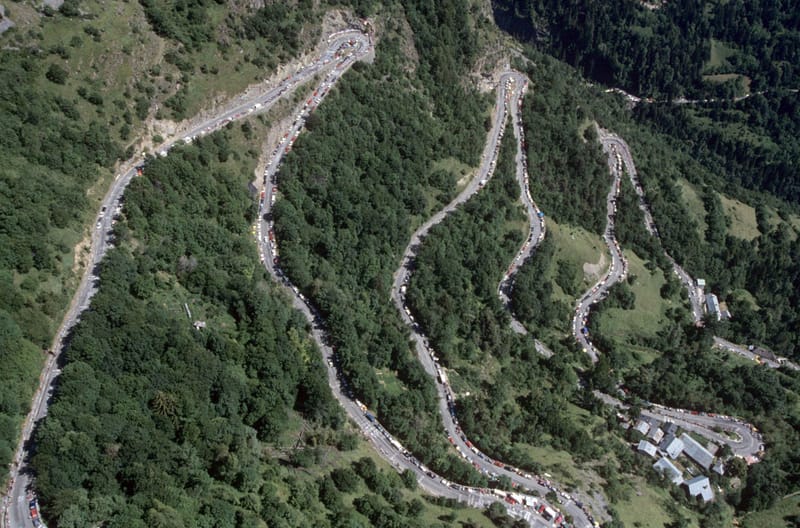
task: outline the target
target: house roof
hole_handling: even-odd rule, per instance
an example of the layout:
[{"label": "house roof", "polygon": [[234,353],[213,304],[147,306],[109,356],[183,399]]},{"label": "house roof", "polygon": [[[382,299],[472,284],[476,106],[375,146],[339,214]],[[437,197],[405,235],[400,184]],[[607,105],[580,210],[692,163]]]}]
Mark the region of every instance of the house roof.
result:
[{"label": "house roof", "polygon": [[684,482],[687,487],[690,496],[695,497],[699,495],[702,497],[705,502],[713,500],[714,496],[709,479],[705,475],[701,475]]},{"label": "house roof", "polygon": [[644,420],[640,419],[635,425],[635,429],[640,432],[644,435],[646,435],[650,428],[650,424]]},{"label": "house roof", "polygon": [[648,434],[647,437],[651,440],[656,444],[661,441],[664,436],[664,432],[658,427],[653,427]]},{"label": "house roof", "polygon": [[696,463],[701,467],[708,469],[713,461],[713,455],[704,447],[686,433],[683,433],[680,438],[684,444],[683,452]]},{"label": "house roof", "polygon": [[660,458],[653,466],[653,468],[662,473],[672,482],[677,485],[680,485],[683,481],[682,472],[666,458]]},{"label": "house roof", "polygon": [[668,434],[661,443],[659,447],[663,451],[667,453],[671,458],[675,459],[680,455],[684,448],[684,443],[681,439],[676,437],[672,434]]},{"label": "house roof", "polygon": [[655,457],[657,453],[657,449],[656,446],[645,440],[641,440],[636,448],[641,452],[645,453],[653,457]]}]

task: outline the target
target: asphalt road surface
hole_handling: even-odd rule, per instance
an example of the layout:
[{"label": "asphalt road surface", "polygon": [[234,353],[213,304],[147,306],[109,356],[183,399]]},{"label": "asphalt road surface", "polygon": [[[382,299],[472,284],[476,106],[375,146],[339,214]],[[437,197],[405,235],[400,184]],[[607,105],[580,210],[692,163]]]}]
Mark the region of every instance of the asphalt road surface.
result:
[{"label": "asphalt road surface", "polygon": [[783,358],[778,361],[766,358],[753,352],[747,347],[733,343],[720,337],[714,336],[714,346],[721,349],[734,353],[751,360],[756,361],[771,368],[776,368],[785,367],[794,370],[800,370],[800,366],[795,363]]},{"label": "asphalt road surface", "polygon": [[[732,417],[695,413],[679,409],[673,409],[652,403],[649,409],[642,411],[642,415],[671,420],[680,426],[697,433],[715,442],[728,444],[735,453],[743,456],[754,455],[762,449],[762,439],[752,426]],[[621,175],[624,168],[631,178],[631,182],[640,198],[640,207],[645,213],[646,226],[651,235],[658,236],[655,224],[643,198],[643,191],[638,181],[628,147],[620,138],[598,128],[598,136],[608,157],[609,167],[615,180],[608,198],[609,214],[604,239],[609,247],[619,250],[619,245],[614,236],[614,211],[610,208],[615,202],[619,189]],[[588,334],[573,321],[573,335],[584,346],[584,350],[594,350]],[[607,279],[594,288],[596,299],[604,298],[613,282]],[[619,407],[623,405],[610,395],[596,393],[605,403]],[[733,437],[717,432],[714,428],[735,433]],[[692,289],[694,283],[689,277],[688,283]],[[584,297],[578,307],[589,306],[584,304]],[[620,280],[624,276],[624,271],[615,280]],[[679,275],[686,272],[681,269]]]},{"label": "asphalt road surface", "polygon": [[613,177],[612,184],[607,196],[606,204],[607,208],[607,222],[602,238],[609,250],[611,257],[611,263],[607,272],[597,283],[578,300],[571,325],[573,334],[583,349],[590,357],[593,363],[598,361],[598,351],[591,341],[587,325],[589,313],[593,305],[606,297],[610,288],[627,276],[628,265],[614,234],[614,220],[617,209],[616,200],[620,190],[622,171],[622,165],[614,143],[608,141],[605,135],[600,131],[599,136],[604,150],[608,155],[609,168]]},{"label": "asphalt road surface", "polygon": [[[648,203],[645,198],[644,191],[638,179],[638,175],[628,145],[621,137],[599,128],[598,132],[602,142],[609,145],[613,145],[615,152],[619,154],[638,198],[639,209],[643,212],[645,227],[651,236],[660,237]],[[673,266],[673,271],[682,283],[687,292],[690,301],[693,319],[697,325],[702,324],[704,309],[704,299],[702,289],[698,287],[695,280],[665,251],[666,256]],[[795,370],[800,370],[800,366],[788,360],[774,361],[757,355],[744,346],[739,345],[718,337],[714,337],[715,346],[754,361],[758,358],[762,364],[772,368],[779,368],[783,366]]]},{"label": "asphalt road surface", "polygon": [[[399,470],[408,469],[416,474],[421,487],[431,494],[455,499],[474,507],[484,507],[492,502],[501,501],[512,515],[525,520],[533,527],[553,526],[546,518],[535,511],[536,507],[547,506],[541,499],[523,492],[508,493],[468,487],[447,481],[427,468],[388,433],[360,402],[352,397],[347,381],[338,371],[338,359],[325,338],[325,326],[320,313],[288,279],[279,266],[279,244],[276,240],[270,212],[279,190],[275,176],[283,157],[303,126],[308,115],[321,100],[313,99],[298,110],[293,124],[270,155],[264,174],[264,191],[260,203],[260,214],[255,230],[260,246],[261,259],[276,281],[284,285],[290,294],[294,307],[301,311],[311,324],[313,337],[320,348],[327,366],[328,382],[335,397],[381,455]],[[498,148],[512,96],[521,97],[524,78],[514,71],[503,75],[497,97],[495,121],[485,150],[481,169],[457,198],[425,224],[412,239],[415,248],[429,228],[484,186],[494,169]],[[477,466],[487,473],[510,474],[526,488],[545,494],[549,490],[548,485],[539,484],[535,477],[501,467],[484,455],[469,451]],[[439,384],[442,415],[450,438],[458,438],[457,448],[465,458],[468,448],[463,438],[453,436],[459,429],[449,411],[448,400],[443,385]],[[436,375],[436,366],[427,350],[423,348],[424,337],[415,330],[413,334],[421,351],[420,356],[430,375]],[[585,514],[573,504],[565,509],[577,520],[577,526],[591,526]],[[397,272],[393,294],[399,295],[406,273]],[[317,91],[321,94],[333,80],[325,78]],[[401,306],[400,310],[406,317],[406,321],[418,328]],[[404,263],[413,258],[414,251],[407,251]]]},{"label": "asphalt road surface", "polygon": [[[104,198],[96,221],[92,228],[90,262],[59,329],[51,349],[54,353],[47,358],[32,404],[31,410],[24,422],[20,441],[10,469],[9,486],[5,491],[0,509],[0,525],[4,528],[17,528],[33,526],[28,506],[28,498],[33,477],[27,467],[27,459],[33,430],[37,422],[46,415],[54,380],[59,372],[57,365],[59,357],[65,346],[65,339],[80,318],[80,314],[87,308],[99,282],[98,267],[108,248],[113,247],[112,227],[120,206],[124,190],[138,172],[137,168],[146,163],[146,159],[135,159],[125,163]],[[329,38],[327,46],[316,61],[300,68],[268,90],[237,99],[228,107],[215,115],[191,127],[179,137],[172,138],[158,147],[157,152],[163,156],[174,145],[180,142],[188,143],[196,138],[221,128],[231,121],[268,110],[277,100],[290,94],[299,86],[323,71],[330,71],[335,81],[358,57],[362,57],[372,51],[369,36],[355,30],[336,32]]]},{"label": "asphalt road surface", "polygon": [[[641,411],[641,415],[664,421],[673,422],[682,428],[696,433],[717,444],[727,444],[735,455],[745,457],[758,455],[763,449],[763,437],[753,426],[735,417],[665,407],[657,404],[652,404]],[[593,393],[606,404],[621,409],[626,409],[630,406],[609,395],[597,391]],[[719,430],[727,433],[717,432]]]},{"label": "asphalt road surface", "polygon": [[[660,237],[648,203],[645,198],[644,191],[638,179],[638,175],[627,143],[621,137],[602,129],[598,129],[598,134],[602,143],[612,148],[618,161],[623,164],[638,198],[638,205],[644,216],[645,228],[651,236]],[[687,290],[691,305],[693,318],[696,323],[701,323],[703,314],[703,298],[694,281],[675,261],[666,251],[665,254],[673,266],[675,273]]]},{"label": "asphalt road surface", "polygon": [[[493,175],[507,117],[511,113],[517,145],[516,171],[530,223],[529,236],[500,283],[498,293],[507,306],[513,275],[545,235],[544,218],[530,196],[524,147],[524,132],[518,111],[528,81],[520,74],[512,71],[501,74],[493,123],[478,172],[454,200],[434,215],[413,234],[394,278],[392,297],[406,323],[411,327],[420,360],[428,373],[437,378],[441,413],[447,433],[458,452],[479,470],[493,477],[504,475],[523,488],[543,495],[550,491],[557,492],[561,505],[547,504],[542,499],[529,495],[472,488],[449,482],[430,471],[399,444],[359,402],[350,397],[347,382],[338,373],[335,354],[325,343],[324,323],[319,314],[287,279],[276,264],[278,252],[268,214],[277,194],[275,176],[283,156],[290,151],[307,118],[345,71],[355,62],[372,52],[369,37],[355,30],[336,33],[318,60],[301,68],[267,91],[238,100],[230,107],[162,144],[156,151],[163,156],[178,142],[188,143],[235,120],[265,111],[319,73],[324,73],[323,79],[298,111],[295,120],[271,155],[265,171],[260,220],[256,227],[262,260],[271,274],[291,292],[292,303],[310,321],[313,337],[322,351],[327,367],[328,381],[335,396],[375,449],[398,470],[409,469],[416,474],[421,487],[431,494],[456,499],[476,508],[501,500],[511,514],[536,527],[552,526],[552,522],[534,510],[540,505],[571,515],[577,527],[591,526],[593,519],[586,508],[551,482],[496,461],[477,450],[462,433],[453,410],[454,397],[447,381],[446,372],[436,361],[436,356],[404,302],[404,288],[413,269],[414,256],[428,231],[482,188]],[[31,477],[26,464],[31,435],[36,423],[46,415],[54,380],[58,374],[57,361],[65,346],[65,338],[88,306],[98,284],[98,267],[108,248],[113,247],[113,221],[121,208],[123,191],[147,161],[140,159],[126,162],[101,203],[101,210],[93,227],[90,262],[57,335],[42,374],[11,470],[11,484],[0,512],[0,520],[5,528],[33,526],[28,506]],[[616,136],[600,133],[614,179],[607,201],[608,222],[603,237],[612,256],[612,263],[607,274],[578,302],[572,332],[596,362],[596,351],[583,328],[591,305],[604,298],[609,287],[625,277],[627,265],[612,231],[623,161],[639,195],[649,232],[658,235],[635,175],[635,169],[627,146]],[[753,454],[762,447],[761,438],[749,425],[730,417],[688,414],[684,411],[656,406],[650,412],[661,417],[667,417],[681,426],[730,445],[736,454]],[[691,278],[676,265],[676,273],[694,290]],[[735,438],[712,431],[711,426],[731,431]],[[720,347],[737,346],[720,340]],[[524,332],[524,327],[517,322],[518,331]]]},{"label": "asphalt road surface", "polygon": [[[521,94],[517,99],[517,107],[511,112],[513,130],[518,147],[515,159],[516,175],[520,187],[521,199],[529,221],[529,233],[527,238],[509,266],[498,286],[498,294],[503,304],[511,315],[511,326],[516,332],[523,334],[527,333],[525,326],[512,315],[510,295],[513,289],[513,277],[520,267],[534,251],[544,238],[546,233],[544,214],[535,203],[530,193],[529,178],[527,163],[525,135],[520,113],[522,100]],[[527,86],[527,80],[521,88],[523,94]]]},{"label": "asphalt road surface", "polygon": [[[446,369],[439,365],[435,354],[405,301],[405,289],[414,268],[414,259],[424,238],[431,228],[480,190],[493,175],[508,114],[513,114],[514,128],[518,146],[516,174],[524,188],[523,199],[529,213],[531,234],[509,270],[508,275],[512,275],[519,265],[534,249],[544,231],[539,212],[530,196],[527,183],[527,169],[522,147],[524,136],[519,118],[520,102],[528,80],[518,72],[506,71],[500,78],[492,126],[477,173],[462,191],[446,206],[431,217],[414,232],[403,254],[400,266],[394,275],[391,297],[402,318],[412,330],[411,334],[421,363],[429,375],[436,378],[440,404],[440,411],[449,439],[461,456],[478,470],[491,477],[507,476],[513,483],[544,495],[549,491],[556,492],[561,502],[558,508],[573,518],[577,526],[591,526],[594,517],[605,516],[604,508],[590,515],[585,505],[592,501],[591,497],[574,497],[559,490],[558,486],[544,478],[533,475],[495,460],[479,451],[466,437],[461,430],[454,412],[455,397],[448,383]],[[576,503],[576,499],[582,503],[582,507]]]}]

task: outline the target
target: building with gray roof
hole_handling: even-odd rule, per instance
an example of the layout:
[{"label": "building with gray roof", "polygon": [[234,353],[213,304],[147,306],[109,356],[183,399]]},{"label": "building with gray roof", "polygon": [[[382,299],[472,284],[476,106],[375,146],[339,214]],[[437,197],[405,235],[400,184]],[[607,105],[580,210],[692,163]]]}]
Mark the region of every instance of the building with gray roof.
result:
[{"label": "building with gray roof", "polygon": [[683,452],[684,446],[684,442],[680,438],[676,438],[674,434],[670,433],[663,439],[659,446],[660,449],[667,454],[670,458],[675,459]]},{"label": "building with gray roof", "polygon": [[664,433],[660,427],[656,426],[657,427],[651,427],[650,431],[646,437],[655,444],[658,444],[664,438]]},{"label": "building with gray roof", "polygon": [[711,466],[714,457],[709,451],[693,438],[686,433],[683,433],[680,438],[684,444],[683,452],[699,466],[707,470]]},{"label": "building with gray roof", "polygon": [[657,457],[657,450],[656,446],[645,440],[641,440],[638,445],[637,448],[639,452],[647,454],[652,457]]},{"label": "building with gray roof", "polygon": [[683,484],[683,479],[682,472],[671,462],[666,458],[661,458],[652,466],[655,470],[661,473],[672,482],[677,485]]},{"label": "building with gray roof", "polygon": [[665,422],[663,429],[665,430],[666,434],[669,434],[676,435],[678,430],[678,425],[673,422]]},{"label": "building with gray roof", "polygon": [[645,436],[648,432],[650,428],[650,424],[646,421],[642,419],[639,419],[634,427],[634,429],[640,432]]},{"label": "building with gray roof", "polygon": [[701,496],[704,502],[708,502],[713,500],[714,496],[709,479],[705,475],[701,475],[684,482],[688,490],[688,494],[692,497]]},{"label": "building with gray roof", "polygon": [[708,314],[715,317],[719,321],[721,318],[721,312],[719,302],[717,296],[714,294],[706,294],[706,302]]}]

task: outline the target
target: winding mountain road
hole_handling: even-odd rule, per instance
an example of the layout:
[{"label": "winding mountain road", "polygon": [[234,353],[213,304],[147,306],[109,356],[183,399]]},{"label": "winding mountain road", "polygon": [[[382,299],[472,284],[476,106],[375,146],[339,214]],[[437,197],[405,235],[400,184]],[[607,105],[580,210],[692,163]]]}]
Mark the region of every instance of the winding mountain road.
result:
[{"label": "winding mountain road", "polygon": [[[264,173],[265,193],[260,203],[260,217],[255,227],[260,245],[261,259],[273,277],[291,293],[293,305],[305,315],[312,327],[312,335],[322,352],[327,366],[329,386],[350,417],[357,423],[373,446],[399,470],[408,469],[415,473],[422,488],[435,495],[452,498],[473,506],[482,507],[501,500],[511,515],[525,520],[533,527],[546,527],[563,518],[557,509],[540,498],[522,491],[507,492],[474,488],[447,481],[427,468],[400,444],[358,400],[354,399],[346,379],[337,371],[338,359],[325,338],[325,325],[320,313],[288,279],[279,266],[279,249],[274,233],[270,212],[278,191],[275,175],[283,157],[301,129],[308,115],[321,100],[314,100],[300,109],[292,126],[272,153]],[[495,461],[475,449],[462,434],[452,411],[452,393],[419,327],[403,303],[403,294],[416,252],[429,229],[482,188],[493,174],[507,116],[511,108],[517,109],[527,80],[515,71],[502,74],[497,95],[494,122],[487,141],[479,170],[457,197],[443,209],[435,214],[414,233],[403,257],[403,264],[395,274],[392,290],[392,297],[404,319],[413,329],[412,334],[421,362],[430,375],[439,377],[440,410],[446,430],[461,456],[488,475],[505,475],[522,488],[544,494],[556,488],[550,483]],[[562,493],[563,507],[580,528],[593,526],[591,520],[567,495]]]},{"label": "winding mountain road", "polygon": [[[147,160],[138,158],[124,163],[101,203],[101,209],[92,230],[89,263],[55,338],[41,375],[39,386],[34,396],[30,411],[23,424],[20,440],[9,473],[8,481],[0,508],[0,528],[17,528],[35,526],[28,506],[33,476],[28,466],[28,458],[35,424],[46,415],[55,380],[59,372],[58,365],[61,354],[67,345],[70,332],[80,319],[80,314],[89,307],[89,302],[99,286],[99,266],[108,249],[113,247],[112,227],[120,206],[124,190]],[[335,81],[356,59],[372,52],[370,37],[357,30],[344,30],[331,35],[317,60],[306,66],[299,66],[295,72],[273,86],[238,98],[214,116],[185,127],[185,131],[161,144],[156,150],[164,156],[173,145],[181,142],[188,143],[201,136],[220,128],[232,121],[268,110],[276,101],[289,95],[299,86],[311,79],[319,72],[330,70]]]},{"label": "winding mountain road", "polygon": [[[524,260],[535,248],[544,235],[544,221],[530,195],[526,162],[522,147],[524,135],[519,114],[522,96],[527,85],[527,79],[517,72],[509,71],[501,75],[493,124],[484,151],[479,170],[463,191],[446,206],[431,217],[414,232],[403,254],[400,266],[394,275],[391,297],[403,320],[412,330],[411,335],[420,361],[428,374],[437,379],[437,388],[440,404],[440,411],[449,439],[461,456],[477,469],[490,477],[506,476],[515,484],[537,492],[543,495],[550,491],[556,492],[562,501],[561,509],[573,518],[577,526],[591,526],[595,520],[584,504],[590,502],[590,497],[579,503],[570,495],[559,490],[556,485],[541,477],[535,476],[495,460],[479,451],[466,437],[459,426],[455,413],[455,395],[449,385],[445,368],[439,365],[437,357],[405,301],[406,286],[414,267],[414,260],[424,238],[432,227],[442,221],[447,215],[469,199],[485,185],[493,174],[508,114],[512,113],[518,149],[516,160],[516,172],[520,185],[524,190],[522,196],[530,221],[530,234],[503,279],[504,285]],[[498,292],[503,295],[504,287],[502,283]],[[596,515],[606,517],[602,509]]]},{"label": "winding mountain road", "polygon": [[[608,275],[581,299],[572,327],[573,335],[596,363],[597,352],[591,341],[585,326],[590,305],[606,297],[610,287],[624,277],[627,268],[618,243],[614,235],[614,226],[616,207],[616,198],[619,192],[623,168],[628,174],[639,199],[639,206],[644,214],[646,228],[652,236],[659,236],[639,181],[628,146],[620,137],[598,128],[598,137],[608,157],[608,164],[613,177],[613,183],[607,199],[608,221],[603,238],[612,254],[612,264]],[[725,416],[674,409],[651,403],[649,408],[642,411],[643,415],[671,421],[712,441],[729,445],[734,453],[743,456],[754,456],[763,449],[763,440],[754,427],[737,418]],[[690,299],[697,295],[694,282],[688,274],[670,258],[676,273],[689,290]],[[622,406],[621,402],[608,395],[596,393],[605,403],[618,407]],[[719,433],[716,429],[733,432],[733,436]],[[694,310],[698,309],[693,300],[692,305]],[[593,299],[592,303],[586,302],[587,298]]]},{"label": "winding mountain road", "polygon": [[[648,203],[645,198],[644,190],[639,181],[638,176],[629,147],[623,139],[616,135],[602,129],[598,129],[598,135],[603,144],[611,146],[619,156],[619,160],[623,163],[631,183],[638,198],[638,205],[643,214],[645,227],[650,235],[658,238],[659,234]],[[697,282],[664,250],[665,255],[673,267],[673,272],[677,276],[687,292],[691,306],[693,319],[696,325],[702,325],[704,309],[704,301],[702,289],[697,286]],[[773,368],[779,368],[785,366],[793,370],[800,370],[800,366],[783,358],[779,361],[774,361],[757,355],[747,348],[719,337],[714,337],[714,345],[718,348],[734,353],[751,360],[759,359],[763,365]]]},{"label": "winding mountain road", "polygon": [[[521,113],[522,98],[519,96],[516,111],[512,112],[512,124],[515,138],[519,147],[515,157],[516,176],[520,187],[520,194],[529,222],[529,231],[528,236],[498,285],[498,295],[501,301],[511,315],[511,326],[517,333],[526,334],[528,330],[512,315],[510,294],[513,288],[512,278],[519,268],[534,251],[544,238],[546,233],[544,214],[535,203],[530,193],[529,178],[524,130],[521,118]],[[543,345],[537,341],[537,350],[544,355],[547,354]],[[523,93],[527,86],[527,80],[522,88]]]},{"label": "winding mountain road", "polygon": [[[595,521],[585,504],[542,477],[529,474],[495,460],[480,452],[461,431],[454,411],[455,397],[447,380],[447,376],[405,302],[405,291],[419,246],[431,228],[480,190],[492,177],[509,112],[517,144],[516,173],[529,222],[529,236],[513,260],[497,289],[502,302],[508,307],[512,277],[545,236],[544,216],[530,196],[523,128],[519,112],[528,79],[512,70],[500,76],[492,128],[485,146],[479,170],[457,197],[414,232],[395,274],[390,295],[404,321],[409,325],[418,356],[427,373],[436,378],[443,424],[451,442],[462,457],[489,477],[507,476],[520,489],[536,493],[512,492],[473,488],[446,481],[423,465],[396,440],[358,400],[353,399],[346,380],[338,373],[336,353],[326,344],[325,326],[320,314],[277,267],[278,248],[269,214],[277,193],[275,177],[283,158],[305,125],[305,121],[349,66],[373,52],[369,36],[353,29],[334,34],[317,60],[301,68],[265,92],[241,98],[220,113],[197,124],[159,146],[157,152],[163,156],[178,142],[188,143],[235,120],[265,111],[319,73],[323,73],[322,81],[297,112],[296,118],[271,154],[264,173],[260,213],[256,228],[261,259],[272,276],[288,290],[294,307],[303,313],[311,325],[311,334],[321,350],[327,366],[328,382],[336,398],[376,450],[396,468],[414,471],[422,488],[433,495],[455,499],[477,508],[501,500],[511,515],[523,519],[536,528],[548,527],[561,520],[561,511],[570,516],[577,527],[591,527]],[[13,528],[34,526],[28,505],[33,477],[27,465],[32,433],[37,422],[47,414],[48,404],[59,369],[57,365],[72,330],[98,288],[100,262],[113,243],[113,222],[120,209],[123,191],[146,163],[146,158],[126,162],[104,198],[92,232],[89,264],[55,339],[32,404],[10,472],[10,482],[0,509],[0,527]],[[614,236],[614,218],[623,162],[634,185],[651,234],[658,236],[639,184],[635,180],[635,169],[626,144],[616,136],[600,131],[614,179],[607,201],[608,222],[603,237],[613,258],[608,273],[578,301],[572,332],[595,362],[598,354],[584,329],[591,305],[605,298],[608,288],[625,277],[628,265]],[[684,411],[655,406],[651,413],[667,416],[684,427],[730,445],[737,454],[749,453],[762,442],[751,426],[733,418],[689,415]],[[692,296],[693,281],[678,265],[674,266]],[[549,504],[539,496],[556,491],[561,505]],[[710,430],[714,426],[733,432],[737,439]],[[517,332],[525,333],[524,327],[512,317]],[[696,321],[703,312],[694,303]],[[548,350],[537,341],[537,349]]]},{"label": "winding mountain road", "polygon": [[598,360],[598,351],[590,340],[587,325],[589,313],[592,306],[606,297],[609,289],[627,276],[628,266],[614,232],[614,222],[617,209],[616,201],[620,191],[621,181],[621,162],[614,144],[603,140],[601,135],[601,140],[604,150],[608,156],[608,163],[613,179],[606,201],[607,209],[607,221],[602,238],[609,250],[611,257],[611,263],[607,272],[599,281],[578,300],[571,326],[573,334],[583,349],[595,364]]}]

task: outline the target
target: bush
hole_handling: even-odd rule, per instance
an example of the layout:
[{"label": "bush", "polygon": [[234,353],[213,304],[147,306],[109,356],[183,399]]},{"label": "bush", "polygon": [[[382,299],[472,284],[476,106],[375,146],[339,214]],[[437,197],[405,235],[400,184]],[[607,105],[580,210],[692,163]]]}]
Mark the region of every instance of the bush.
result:
[{"label": "bush", "polygon": [[46,73],[46,78],[50,81],[56,84],[63,85],[65,84],[68,77],[68,72],[63,68],[57,64],[51,64]]}]

